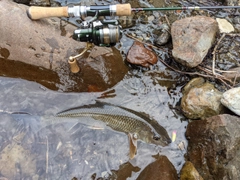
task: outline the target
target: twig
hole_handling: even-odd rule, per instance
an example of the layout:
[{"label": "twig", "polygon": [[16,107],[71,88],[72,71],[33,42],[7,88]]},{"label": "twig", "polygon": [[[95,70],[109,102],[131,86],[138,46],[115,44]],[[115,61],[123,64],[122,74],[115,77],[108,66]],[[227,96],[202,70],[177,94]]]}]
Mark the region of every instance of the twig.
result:
[{"label": "twig", "polygon": [[[215,68],[215,72],[216,71],[224,73],[236,73],[238,71],[230,71],[220,70]],[[206,68],[211,69],[211,67],[207,66],[206,67]]]},{"label": "twig", "polygon": [[171,69],[176,72],[180,73],[181,74],[196,75],[204,77],[208,77],[212,78],[212,76],[202,74],[195,72],[188,72],[184,71],[186,72],[178,70],[172,67],[165,62],[161,59],[159,58],[160,61],[167,67]]},{"label": "twig", "polygon": [[216,52],[219,45],[221,41],[225,36],[227,34],[223,33],[221,37],[214,48],[212,55],[213,54],[212,70],[213,75],[215,75],[215,66]]},{"label": "twig", "polygon": [[170,29],[171,27],[171,26],[167,16],[165,14],[164,16],[166,21],[169,27]]},{"label": "twig", "polygon": [[146,45],[155,49],[160,50],[166,52],[168,51],[164,49],[153,45],[149,43],[144,42],[128,34],[125,34],[126,36],[133,39]]},{"label": "twig", "polygon": [[126,36],[135,40],[142,43],[147,45],[148,46],[152,47],[153,48],[159,49],[159,48],[149,43],[144,42],[128,34],[125,34]]}]

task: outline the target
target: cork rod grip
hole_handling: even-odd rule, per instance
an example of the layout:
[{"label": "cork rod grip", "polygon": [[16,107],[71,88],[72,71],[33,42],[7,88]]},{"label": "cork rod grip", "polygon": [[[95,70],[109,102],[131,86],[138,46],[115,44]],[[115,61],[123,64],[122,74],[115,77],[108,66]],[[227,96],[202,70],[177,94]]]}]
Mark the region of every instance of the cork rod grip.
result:
[{"label": "cork rod grip", "polygon": [[131,15],[131,6],[128,2],[128,4],[117,4],[116,7],[116,15],[119,16],[127,16]]},{"label": "cork rod grip", "polygon": [[27,10],[27,14],[28,16],[31,20],[37,20],[42,18],[55,17],[68,17],[68,8],[67,6],[63,7],[41,7],[32,6]]}]

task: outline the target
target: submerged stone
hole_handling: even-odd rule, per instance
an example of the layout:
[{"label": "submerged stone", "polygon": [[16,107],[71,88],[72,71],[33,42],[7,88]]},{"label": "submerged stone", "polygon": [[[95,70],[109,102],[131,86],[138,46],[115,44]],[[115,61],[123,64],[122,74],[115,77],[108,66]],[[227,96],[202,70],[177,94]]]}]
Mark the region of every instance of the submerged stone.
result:
[{"label": "submerged stone", "polygon": [[173,45],[173,49],[172,54],[176,61],[180,63],[185,66],[190,67],[190,68],[195,67],[201,63],[211,47],[215,39],[215,36],[218,30],[218,26],[216,21],[212,18],[203,16],[194,16],[196,17],[191,17],[175,21],[172,25],[171,30],[172,39]]}]

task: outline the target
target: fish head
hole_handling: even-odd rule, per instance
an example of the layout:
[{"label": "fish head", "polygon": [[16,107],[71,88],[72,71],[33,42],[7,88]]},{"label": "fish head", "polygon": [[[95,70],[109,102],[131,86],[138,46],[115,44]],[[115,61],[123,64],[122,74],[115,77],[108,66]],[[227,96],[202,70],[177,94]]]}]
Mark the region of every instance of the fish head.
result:
[{"label": "fish head", "polygon": [[146,131],[141,131],[138,136],[139,136],[139,139],[141,139],[147,143],[154,144],[162,146],[165,146],[169,144],[170,142],[171,144],[171,139],[168,137],[159,135],[158,133],[150,133]]}]

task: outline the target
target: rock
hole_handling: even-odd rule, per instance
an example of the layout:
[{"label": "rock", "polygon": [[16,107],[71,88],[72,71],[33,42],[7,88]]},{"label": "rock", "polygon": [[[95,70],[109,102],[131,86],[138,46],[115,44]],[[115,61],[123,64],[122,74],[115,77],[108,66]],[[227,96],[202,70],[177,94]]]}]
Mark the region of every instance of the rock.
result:
[{"label": "rock", "polygon": [[168,25],[166,24],[162,24],[160,27],[154,30],[153,29],[153,34],[155,34],[157,36],[154,41],[154,43],[158,46],[160,46],[166,44],[169,40],[171,36],[170,33],[170,29]]},{"label": "rock", "polygon": [[128,54],[127,55],[127,61],[133,64],[141,65],[147,67],[153,64],[156,64],[157,62],[157,58],[156,54],[152,51],[146,48],[145,48],[143,44],[137,41],[135,41],[129,50]]},{"label": "rock", "polygon": [[187,160],[192,162],[194,166],[202,177],[207,180],[226,179],[240,179],[240,130],[240,118],[236,116],[233,116],[226,114],[214,116],[200,121],[193,121],[189,123],[187,128],[186,135],[188,142]]},{"label": "rock", "polygon": [[190,162],[189,161],[185,162],[185,163],[182,169],[181,168],[180,176],[180,180],[203,180],[203,179],[196,169],[195,168],[193,164]]},{"label": "rock", "polygon": [[13,77],[18,77],[34,81],[41,83],[51,89],[63,91],[102,91],[112,87],[122,79],[128,70],[128,68],[125,64],[119,51],[114,48],[100,47],[94,47],[91,51],[80,58],[78,58],[78,63],[82,71],[79,73],[74,75],[70,72],[68,63],[67,62],[69,56],[76,55],[85,48],[86,43],[74,41],[71,37],[73,31],[77,28],[57,18],[47,18],[35,21],[30,20],[26,14],[27,6],[6,0],[2,0],[0,4],[0,16],[1,20],[0,27],[0,35],[1,39],[0,44],[0,67],[2,75]]},{"label": "rock", "polygon": [[202,80],[198,81],[200,82],[199,84],[195,83],[195,80],[193,79],[185,86],[191,87],[192,81],[194,87],[190,88],[187,89],[189,90],[185,90],[181,102],[181,107],[185,116],[190,119],[201,119],[215,115],[217,115],[222,111],[223,107],[221,103],[220,102],[221,96],[222,98],[222,93],[217,90],[212,84],[208,83],[202,83]]},{"label": "rock", "polygon": [[138,180],[173,180],[177,180],[178,179],[177,172],[173,165],[171,163],[166,156],[159,156],[157,160],[152,163],[151,163],[147,166],[145,168],[139,175],[137,179]]},{"label": "rock", "polygon": [[218,23],[219,29],[221,34],[222,33],[229,33],[234,32],[234,28],[232,24],[231,24],[225,19],[216,18],[216,20]]},{"label": "rock", "polygon": [[23,175],[30,177],[34,176],[36,172],[36,157],[30,153],[30,152],[20,145],[16,143],[11,143],[13,144],[8,144],[5,148],[1,150],[0,155],[1,160],[0,167],[0,174],[9,179],[18,179]]},{"label": "rock", "polygon": [[224,92],[222,98],[221,97],[221,102],[222,104],[233,112],[240,116],[240,87],[236,87],[238,88],[233,88]]},{"label": "rock", "polygon": [[190,82],[185,85],[182,91],[183,94],[185,94],[189,92],[191,88],[192,89],[194,87],[196,87],[204,84],[205,82],[204,78],[201,77],[197,77],[197,78],[192,79]]},{"label": "rock", "polygon": [[171,31],[173,46],[172,54],[176,61],[180,63],[185,66],[190,67],[190,68],[195,67],[201,63],[208,52],[209,49],[212,45],[215,39],[215,36],[218,30],[218,26],[216,21],[212,18],[203,16],[194,16],[196,17],[191,17],[175,21],[172,25]]},{"label": "rock", "polygon": [[76,54],[77,50],[84,48],[85,44],[80,42],[75,41],[70,37],[72,33],[75,28],[71,25],[67,25],[63,28],[66,30],[64,36],[60,27],[60,20],[57,18],[48,18],[36,21],[30,20],[27,16],[26,11],[28,7],[24,5],[5,0],[2,0],[0,6],[0,16],[1,20],[0,33],[1,38],[0,47],[5,49],[9,51],[9,55],[8,59],[25,62],[25,63],[43,67],[49,69],[56,70],[59,66],[59,62],[66,62],[69,56]]}]

